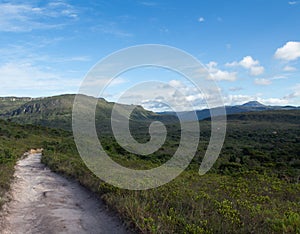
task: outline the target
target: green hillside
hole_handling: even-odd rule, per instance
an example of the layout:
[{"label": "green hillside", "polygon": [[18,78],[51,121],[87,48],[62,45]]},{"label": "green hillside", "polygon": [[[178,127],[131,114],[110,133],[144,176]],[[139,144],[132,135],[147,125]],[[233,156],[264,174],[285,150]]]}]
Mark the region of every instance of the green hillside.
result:
[{"label": "green hillside", "polygon": [[3,113],[9,112],[14,110],[18,108],[22,105],[32,100],[32,98],[26,97],[22,98],[18,97],[0,97],[0,112]]},{"label": "green hillside", "polygon": [[[0,118],[23,124],[31,124],[63,129],[68,130],[72,130],[72,112],[75,95],[71,94],[67,95],[64,95],[35,99],[28,101],[28,99],[24,99],[14,102],[6,100],[5,105],[0,106]],[[110,120],[112,109],[115,103],[109,102],[101,98],[97,101],[96,113],[96,124],[98,128],[107,132],[110,128]],[[134,122],[143,122],[147,120],[160,120],[164,122],[174,121],[177,118],[173,116],[161,116],[153,112],[145,110],[141,106],[137,106],[131,115],[131,120]],[[83,96],[88,103],[95,100],[95,99],[91,97]],[[122,105],[125,109],[130,106]],[[82,106],[83,113],[86,106]],[[123,112],[118,114],[122,116]],[[7,107],[11,104],[10,108]]]}]

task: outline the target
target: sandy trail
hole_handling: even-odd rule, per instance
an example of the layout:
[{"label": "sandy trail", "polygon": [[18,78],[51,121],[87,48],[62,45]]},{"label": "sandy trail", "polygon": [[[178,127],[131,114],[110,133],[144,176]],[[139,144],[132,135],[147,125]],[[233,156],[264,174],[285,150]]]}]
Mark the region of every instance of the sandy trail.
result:
[{"label": "sandy trail", "polygon": [[70,181],[46,169],[44,165],[40,163],[41,154],[31,154],[24,159],[20,160],[16,166],[15,177],[15,181],[12,185],[11,194],[11,201],[4,206],[2,218],[3,218],[2,229],[0,233],[7,234],[11,233],[15,234],[34,233],[73,233],[128,233],[118,219],[108,214],[104,204],[75,182]]}]

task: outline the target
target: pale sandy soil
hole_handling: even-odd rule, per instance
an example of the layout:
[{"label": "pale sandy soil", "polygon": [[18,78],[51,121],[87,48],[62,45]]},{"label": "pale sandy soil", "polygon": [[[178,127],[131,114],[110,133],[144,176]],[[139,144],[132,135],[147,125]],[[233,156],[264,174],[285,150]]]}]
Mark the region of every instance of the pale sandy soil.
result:
[{"label": "pale sandy soil", "polygon": [[122,225],[119,220],[107,211],[104,204],[88,191],[76,183],[68,180],[46,169],[44,165],[40,163],[41,154],[31,154],[27,157],[19,161],[16,167],[15,175],[16,179],[12,185],[10,196],[11,201],[5,204],[0,218],[2,223],[0,233],[7,234],[16,234],[33,233],[40,234],[45,233],[49,234],[54,233],[87,233],[91,234],[96,233],[128,233]]}]

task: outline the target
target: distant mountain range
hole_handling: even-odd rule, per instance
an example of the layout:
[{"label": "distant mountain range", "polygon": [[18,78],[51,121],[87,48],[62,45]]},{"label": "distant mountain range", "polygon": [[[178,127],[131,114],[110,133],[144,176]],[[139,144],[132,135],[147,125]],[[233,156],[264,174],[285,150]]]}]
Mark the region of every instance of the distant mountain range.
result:
[{"label": "distant mountain range", "polygon": [[[275,110],[300,110],[300,107],[290,106],[267,106],[260,103],[256,101],[251,101],[241,105],[229,106],[225,106],[226,114],[229,115],[248,112],[268,111]],[[210,110],[208,109],[205,109],[201,110],[196,110],[196,114],[197,118],[196,120],[194,117],[193,111],[173,112],[159,112],[159,114],[166,115],[172,115],[180,117],[182,120],[187,121],[203,120],[211,117],[210,114]],[[215,113],[218,113],[217,109],[221,109],[220,107],[216,107],[215,109],[214,107]]]},{"label": "distant mountain range", "polygon": [[[0,97],[0,118],[11,121],[23,124],[31,124],[64,129],[67,130],[71,130],[72,126],[72,111],[75,94],[66,94],[57,96],[42,98],[34,98],[26,97],[22,98],[18,97]],[[131,115],[131,123],[148,123],[156,120],[166,123],[176,123],[178,120],[177,116],[186,121],[192,121],[210,118],[210,109],[196,110],[197,119],[194,118],[191,111],[186,111],[177,113],[173,112],[166,112],[156,113],[146,110],[142,106],[137,106]],[[300,110],[300,107],[288,106],[267,106],[255,101],[251,101],[242,105],[230,106],[225,107],[227,115],[249,112],[267,111],[276,110]],[[110,120],[112,109],[115,103],[109,102],[102,98],[99,98],[96,110],[96,125],[103,131],[108,131],[110,128]],[[126,109],[130,105],[122,105],[122,107]],[[125,113],[117,113],[122,117]],[[91,98],[86,97],[88,102]],[[216,111],[219,108],[215,108]]]}]

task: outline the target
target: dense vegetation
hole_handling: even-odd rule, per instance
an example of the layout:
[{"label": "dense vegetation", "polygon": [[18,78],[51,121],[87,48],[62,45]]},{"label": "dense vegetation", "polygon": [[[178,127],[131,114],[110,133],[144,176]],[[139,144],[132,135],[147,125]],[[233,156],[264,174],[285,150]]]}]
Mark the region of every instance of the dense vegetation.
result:
[{"label": "dense vegetation", "polygon": [[[148,233],[300,233],[300,186],[299,182],[300,138],[300,111],[286,111],[262,112],[258,115],[254,114],[240,114],[236,116],[229,116],[228,131],[223,149],[219,158],[210,173],[200,177],[197,172],[199,164],[202,158],[210,136],[210,121],[206,120],[200,122],[202,139],[199,145],[198,152],[191,166],[175,180],[159,188],[146,191],[131,191],[118,189],[104,183],[94,176],[86,167],[78,155],[72,137],[66,137],[60,141],[53,140],[44,142],[45,153],[42,160],[53,170],[76,179],[82,184],[98,194],[110,207],[118,212],[126,222],[140,232]],[[135,168],[146,168],[155,167],[169,158],[176,149],[179,140],[178,125],[169,125],[170,134],[162,149],[152,155],[141,157],[126,153],[110,136],[102,136],[101,141],[107,151],[113,159],[128,167]],[[140,127],[132,127],[138,140],[143,141],[142,137],[145,126]]]},{"label": "dense vegetation", "polygon": [[9,188],[11,180],[13,176],[14,170],[14,166],[17,160],[27,151],[32,148],[40,148],[43,144],[43,142],[52,141],[54,140],[58,142],[67,136],[70,136],[71,133],[60,130],[40,127],[36,126],[28,125],[24,126],[13,123],[0,120],[0,208],[5,200],[4,194]]},{"label": "dense vegetation", "polygon": [[[30,100],[24,99],[0,99],[1,117],[10,121],[0,121],[0,206],[4,201],[3,195],[9,188],[15,163],[25,151],[31,148],[45,148],[42,161],[55,171],[77,180],[83,185],[99,195],[109,207],[117,212],[127,224],[139,232],[148,233],[300,233],[300,110],[267,111],[237,114],[228,117],[228,129],[225,143],[219,158],[210,172],[200,177],[197,172],[210,138],[210,119],[200,121],[201,131],[201,139],[196,156],[189,168],[173,181],[159,188],[143,191],[131,191],[115,188],[101,181],[88,170],[78,154],[71,132],[32,125],[19,125],[12,122],[27,123],[71,130],[71,111],[74,95],[65,95],[56,97]],[[112,159],[130,168],[153,168],[168,160],[177,149],[180,139],[180,126],[169,116],[162,117],[138,107],[131,117],[130,128],[137,141],[142,142],[149,140],[148,127],[152,120],[162,120],[167,123],[168,135],[165,144],[156,152],[151,155],[141,156],[129,153],[119,146],[111,134],[109,118],[113,104],[100,99],[96,113],[98,135],[105,149]]]}]

